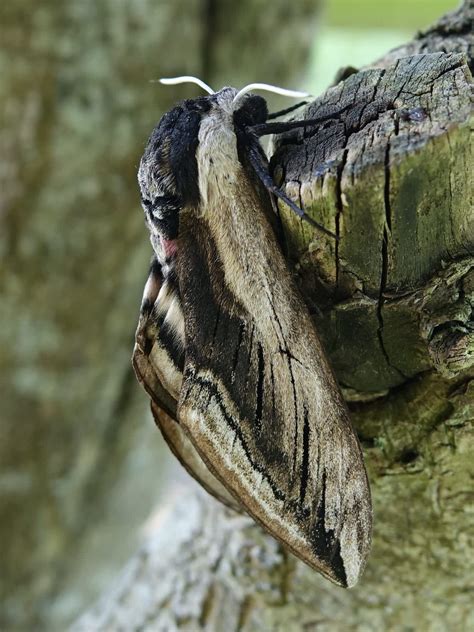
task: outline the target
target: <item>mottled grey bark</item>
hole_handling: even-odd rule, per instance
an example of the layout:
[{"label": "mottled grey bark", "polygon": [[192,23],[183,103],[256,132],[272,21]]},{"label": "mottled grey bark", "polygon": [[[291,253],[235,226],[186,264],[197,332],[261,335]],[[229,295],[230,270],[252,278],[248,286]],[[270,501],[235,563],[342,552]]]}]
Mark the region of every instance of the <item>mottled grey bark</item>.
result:
[{"label": "mottled grey bark", "polygon": [[466,630],[474,628],[472,601],[472,463],[474,404],[474,216],[472,202],[472,77],[470,72],[472,39],[472,2],[465,3],[460,13],[448,16],[419,39],[361,72],[350,74],[310,105],[308,116],[331,113],[335,116],[322,130],[290,133],[278,143],[273,161],[275,175],[317,220],[339,233],[338,245],[301,223],[282,207],[290,263],[319,325],[338,376],[343,384],[363,446],[373,492],[375,523],[373,551],[364,576],[356,588],[348,591],[335,587],[288,554],[250,520],[233,514],[203,494],[181,498],[109,592],[73,626],[74,632],[121,629],[246,631],[361,630]]},{"label": "mottled grey bark", "polygon": [[[159,435],[145,419],[147,403],[135,380],[130,363],[134,329],[150,252],[137,192],[136,169],[145,140],[160,116],[178,96],[190,96],[189,87],[162,90],[148,80],[178,74],[196,74],[210,82],[289,81],[291,72],[302,66],[310,42],[309,29],[318,2],[311,0],[289,9],[283,0],[264,6],[255,0],[233,3],[204,0],[58,1],[17,0],[1,3],[0,80],[2,161],[0,167],[0,392],[1,410],[0,443],[0,537],[2,544],[0,580],[0,628],[5,629],[65,629],[62,622],[83,606],[84,596],[101,590],[107,558],[122,564],[133,547],[136,530],[155,501],[162,474]],[[266,55],[254,55],[255,43],[267,47]],[[285,59],[283,64],[268,64],[279,56]],[[59,594],[61,598],[53,608],[51,598]],[[275,25],[279,24],[279,39],[274,40]],[[252,19],[262,11],[265,19]]]}]

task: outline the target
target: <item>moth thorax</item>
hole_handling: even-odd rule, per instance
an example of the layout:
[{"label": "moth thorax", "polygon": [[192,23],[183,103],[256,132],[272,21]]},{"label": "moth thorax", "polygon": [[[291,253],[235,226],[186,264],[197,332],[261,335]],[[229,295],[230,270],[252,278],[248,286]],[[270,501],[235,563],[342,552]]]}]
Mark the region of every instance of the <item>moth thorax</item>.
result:
[{"label": "moth thorax", "polygon": [[233,129],[230,116],[223,112],[218,110],[213,112],[202,120],[199,133],[199,143],[196,156],[197,160],[199,177],[199,188],[202,200],[206,204],[215,198],[221,198],[233,193],[234,189],[238,186],[241,173],[241,167],[237,152],[237,139]]}]

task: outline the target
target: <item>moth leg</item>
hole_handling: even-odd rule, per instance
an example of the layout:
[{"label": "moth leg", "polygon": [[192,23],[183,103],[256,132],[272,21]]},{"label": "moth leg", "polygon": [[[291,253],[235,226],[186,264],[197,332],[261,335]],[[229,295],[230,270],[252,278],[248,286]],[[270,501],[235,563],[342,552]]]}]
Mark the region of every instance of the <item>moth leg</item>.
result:
[{"label": "moth leg", "polygon": [[338,237],[333,233],[317,222],[310,217],[301,209],[274,183],[272,178],[267,170],[266,166],[257,148],[253,148],[251,147],[248,153],[249,160],[257,176],[268,191],[281,199],[302,219],[303,219],[309,223],[315,228],[335,239],[338,240]]},{"label": "moth leg", "polygon": [[293,121],[273,122],[258,124],[249,127],[249,130],[258,137],[266,135],[283,133],[295,129],[313,126],[319,126],[322,124],[331,120],[337,120],[338,116],[343,112],[335,112],[328,115],[310,119],[305,119],[297,121]]},{"label": "moth leg", "polygon": [[285,109],[274,112],[269,114],[269,115],[266,120],[272,120],[280,117],[290,113],[299,108],[309,103],[309,101],[302,101],[292,106]]}]

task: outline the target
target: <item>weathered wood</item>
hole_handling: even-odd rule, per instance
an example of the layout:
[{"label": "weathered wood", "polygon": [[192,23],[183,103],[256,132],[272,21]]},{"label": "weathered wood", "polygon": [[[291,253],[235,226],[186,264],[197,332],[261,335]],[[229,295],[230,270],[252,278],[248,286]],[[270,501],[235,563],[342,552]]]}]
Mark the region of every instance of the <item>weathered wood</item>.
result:
[{"label": "weathered wood", "polygon": [[229,512],[204,495],[182,498],[112,589],[72,627],[75,632],[127,629],[156,630],[291,630],[466,630],[474,627],[470,589],[472,578],[472,466],[474,403],[473,359],[474,351],[474,217],[472,203],[472,79],[466,54],[472,49],[472,31],[467,26],[473,2],[465,2],[463,8],[376,65],[349,75],[310,105],[307,117],[334,112],[335,118],[321,128],[289,133],[277,143],[272,161],[275,175],[312,215],[340,236],[337,246],[281,208],[286,232],[289,260],[323,335],[340,381],[344,386],[363,446],[372,487],[375,512],[374,548],[366,572],[357,588],[343,592],[288,555],[254,524]]},{"label": "weathered wood", "polygon": [[[282,209],[286,229],[289,254],[309,303],[320,309],[315,314],[340,381],[348,388],[367,393],[376,393],[401,384],[436,363],[426,343],[444,324],[438,315],[436,325],[421,332],[419,306],[409,296],[442,268],[461,258],[465,259],[465,275],[471,270],[474,247],[474,214],[472,210],[472,145],[468,131],[472,116],[472,78],[464,56],[460,54],[433,53],[402,58],[382,69],[367,69],[352,75],[329,90],[308,107],[306,117],[313,118],[334,113],[334,119],[325,124],[322,130],[311,129],[287,134],[281,141],[272,160],[276,171],[283,173],[287,191],[302,202],[310,215],[340,235],[338,244],[302,225],[287,209]],[[456,327],[464,326],[468,335],[469,298],[464,297],[466,316]],[[446,323],[451,320],[452,303],[459,300],[454,296],[446,306]],[[465,364],[473,361],[467,353]]]}]

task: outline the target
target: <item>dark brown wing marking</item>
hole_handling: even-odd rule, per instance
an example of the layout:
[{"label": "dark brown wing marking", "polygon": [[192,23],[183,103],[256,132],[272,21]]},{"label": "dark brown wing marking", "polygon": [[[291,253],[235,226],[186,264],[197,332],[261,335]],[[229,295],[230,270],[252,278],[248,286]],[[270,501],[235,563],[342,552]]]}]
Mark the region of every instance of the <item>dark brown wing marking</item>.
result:
[{"label": "dark brown wing marking", "polygon": [[207,466],[254,518],[306,562],[340,585],[354,585],[362,571],[370,546],[371,520],[370,494],[359,444],[350,424],[346,408],[328,365],[306,308],[294,289],[283,260],[277,251],[265,250],[267,234],[246,241],[258,243],[272,261],[275,279],[268,287],[259,275],[259,268],[250,262],[245,263],[256,275],[245,283],[255,286],[258,318],[250,311],[253,307],[227,286],[225,256],[212,237],[212,228],[202,219],[192,218],[192,231],[182,214],[180,239],[187,256],[178,259],[178,274],[186,332],[186,356],[183,385],[178,406],[178,416]]}]

